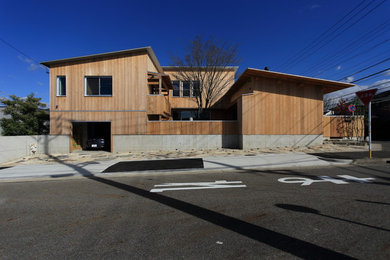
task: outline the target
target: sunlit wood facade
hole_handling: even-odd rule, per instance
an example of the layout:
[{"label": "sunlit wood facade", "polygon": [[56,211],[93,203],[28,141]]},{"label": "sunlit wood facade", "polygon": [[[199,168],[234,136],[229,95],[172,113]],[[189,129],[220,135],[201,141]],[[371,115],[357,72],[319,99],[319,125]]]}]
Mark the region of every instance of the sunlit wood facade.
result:
[{"label": "sunlit wood facade", "polygon": [[[322,136],[324,131],[323,120],[323,94],[351,86],[350,84],[253,69],[247,69],[235,83],[234,79],[237,67],[226,68],[227,78],[231,83],[220,95],[217,101],[212,107],[210,121],[202,121],[182,122],[174,120],[174,112],[178,109],[197,109],[196,103],[191,96],[174,96],[172,83],[175,79],[175,71],[181,68],[161,67],[151,47],[45,62],[41,63],[50,68],[50,135],[71,135],[70,150],[82,147],[80,138],[89,138],[82,134],[75,134],[73,127],[79,123],[88,124],[107,122],[108,130],[104,132],[109,141],[111,151],[115,151],[113,136],[138,135],[223,135],[236,136],[238,140],[246,136],[257,136],[278,135],[282,136],[315,135]],[[241,139],[239,147],[246,148]]]}]

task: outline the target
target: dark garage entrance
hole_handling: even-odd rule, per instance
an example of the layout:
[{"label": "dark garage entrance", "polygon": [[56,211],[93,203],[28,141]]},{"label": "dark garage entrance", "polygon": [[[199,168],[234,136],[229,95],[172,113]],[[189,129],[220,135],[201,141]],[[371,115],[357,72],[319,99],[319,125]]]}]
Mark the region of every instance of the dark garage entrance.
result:
[{"label": "dark garage entrance", "polygon": [[71,151],[78,150],[102,150],[106,151],[111,152],[111,122],[72,122],[72,126]]}]

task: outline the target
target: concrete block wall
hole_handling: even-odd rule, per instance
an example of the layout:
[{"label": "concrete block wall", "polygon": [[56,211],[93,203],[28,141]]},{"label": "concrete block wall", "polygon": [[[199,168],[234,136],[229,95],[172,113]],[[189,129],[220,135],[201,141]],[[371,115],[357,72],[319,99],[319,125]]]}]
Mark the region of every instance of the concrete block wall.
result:
[{"label": "concrete block wall", "polygon": [[27,156],[35,154],[64,154],[69,153],[69,135],[35,135],[33,136],[0,136],[0,163],[4,163],[13,160]]}]

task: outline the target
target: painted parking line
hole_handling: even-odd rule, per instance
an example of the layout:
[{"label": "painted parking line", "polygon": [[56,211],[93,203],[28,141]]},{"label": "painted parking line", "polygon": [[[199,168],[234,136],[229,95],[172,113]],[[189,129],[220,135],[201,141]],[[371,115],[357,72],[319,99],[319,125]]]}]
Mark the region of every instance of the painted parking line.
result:
[{"label": "painted parking line", "polygon": [[329,182],[335,184],[349,184],[348,180],[349,181],[353,181],[361,183],[369,183],[376,179],[374,178],[360,178],[349,175],[336,175],[341,178],[343,179],[337,179],[327,176],[319,176],[317,177],[321,179],[319,180],[314,180],[309,178],[297,177],[291,177],[279,178],[278,181],[284,183],[301,183],[301,186],[308,186],[314,183],[327,182]]},{"label": "painted parking line", "polygon": [[242,181],[235,181],[217,180],[219,181],[211,182],[202,182],[180,183],[166,183],[162,184],[154,185],[154,189],[150,190],[150,192],[176,191],[181,190],[189,190],[210,189],[232,188],[239,188],[248,187],[244,184],[242,184]]}]

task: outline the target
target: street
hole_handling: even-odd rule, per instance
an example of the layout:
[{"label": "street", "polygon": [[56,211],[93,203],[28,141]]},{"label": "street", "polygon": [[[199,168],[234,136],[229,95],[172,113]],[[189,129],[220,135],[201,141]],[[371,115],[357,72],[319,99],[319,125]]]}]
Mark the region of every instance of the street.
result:
[{"label": "street", "polygon": [[0,259],[60,259],[64,258],[75,259],[230,259],[292,259],[296,258],[313,259],[390,259],[390,164],[378,164],[357,165],[314,168],[294,168],[287,170],[246,170],[226,172],[201,173],[193,172],[184,173],[166,172],[129,175],[124,177],[96,176],[84,172],[85,179],[6,183],[0,183]]}]

